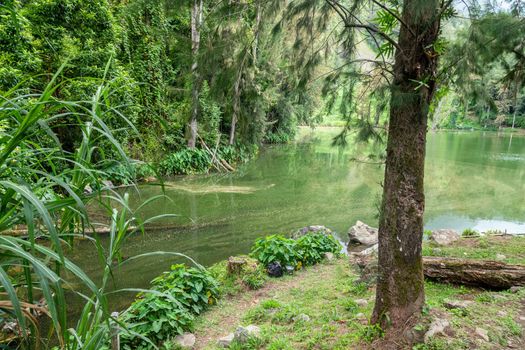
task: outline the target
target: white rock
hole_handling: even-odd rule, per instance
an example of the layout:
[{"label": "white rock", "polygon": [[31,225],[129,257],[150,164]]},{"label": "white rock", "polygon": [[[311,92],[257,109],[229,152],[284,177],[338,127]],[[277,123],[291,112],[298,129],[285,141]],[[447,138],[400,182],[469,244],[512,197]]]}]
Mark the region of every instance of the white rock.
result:
[{"label": "white rock", "polygon": [[464,310],[468,308],[473,302],[472,301],[464,300],[446,300],[443,302],[443,306],[448,309],[457,309]]},{"label": "white rock", "polygon": [[224,348],[228,348],[233,341],[234,339],[234,334],[232,333],[228,334],[228,335],[221,338],[217,341],[217,345],[220,347]]},{"label": "white rock", "polygon": [[520,316],[519,319],[521,321],[525,321],[525,316]]},{"label": "white rock", "polygon": [[431,236],[430,234],[429,240],[436,243],[436,244],[445,246],[449,245],[453,242],[458,240],[460,237],[459,233],[457,231],[450,229],[438,229],[440,230],[436,230],[432,231]]},{"label": "white rock", "polygon": [[501,260],[499,261],[504,260],[506,259],[506,256],[502,254],[498,253],[496,256],[496,260]]},{"label": "white rock", "polygon": [[357,244],[370,245],[375,245],[378,241],[378,229],[369,226],[358,220],[355,225],[350,228],[348,232],[349,240],[349,246]]},{"label": "white rock", "polygon": [[308,322],[310,321],[310,317],[307,315],[303,313],[304,314],[300,314],[292,318],[294,322],[300,321],[304,322]]},{"label": "white rock", "polygon": [[251,338],[257,338],[260,336],[260,332],[261,332],[260,328],[254,325],[250,325],[245,327],[239,326],[236,330],[234,334],[234,340],[240,343],[244,343],[246,342]]},{"label": "white rock", "polygon": [[445,328],[449,326],[449,324],[448,320],[444,319],[435,318],[432,322],[429,327],[429,330],[425,333],[424,338],[425,343],[429,341],[429,339],[438,334],[443,334]]},{"label": "white rock", "polygon": [[478,327],[476,327],[475,332],[478,335],[484,340],[488,342],[490,340],[488,335],[488,331],[482,328]]},{"label": "white rock", "polygon": [[364,299],[356,299],[355,302],[358,306],[363,307],[367,306],[368,305],[368,301]]},{"label": "white rock", "polygon": [[366,315],[363,313],[359,313],[355,315],[355,318],[360,320],[364,320],[367,319]]},{"label": "white rock", "polygon": [[195,345],[196,339],[195,335],[191,333],[183,333],[182,335],[178,335],[174,340],[176,344],[180,347],[184,349],[193,349],[194,345]]},{"label": "white rock", "polygon": [[335,257],[333,253],[329,252],[325,252],[327,253],[324,253],[325,258],[329,261],[333,261]]}]

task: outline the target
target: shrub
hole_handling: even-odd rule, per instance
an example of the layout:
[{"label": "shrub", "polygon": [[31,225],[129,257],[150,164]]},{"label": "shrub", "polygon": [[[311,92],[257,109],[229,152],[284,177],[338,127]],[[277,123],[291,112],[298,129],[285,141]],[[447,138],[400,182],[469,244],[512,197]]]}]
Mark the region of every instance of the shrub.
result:
[{"label": "shrub", "polygon": [[254,268],[250,268],[250,267],[245,270],[241,272],[241,279],[244,284],[250,289],[255,290],[261,288],[264,284],[267,281],[268,277],[264,268],[258,265]]},{"label": "shrub", "polygon": [[470,237],[479,235],[479,233],[477,231],[470,228],[466,228],[462,233],[462,236],[465,237]]},{"label": "shrub", "polygon": [[[152,281],[152,292],[147,294],[140,293],[137,299],[123,315],[123,320],[130,332],[123,334],[122,341],[123,349],[150,349],[154,348],[151,343],[142,338],[147,338],[156,345],[175,335],[191,329],[194,316],[199,314],[209,305],[215,303],[218,297],[218,284],[208,271],[202,268],[188,268],[182,264],[172,265],[170,272],[164,273]],[[141,338],[134,334],[140,334]]]},{"label": "shrub", "polygon": [[219,288],[218,283],[207,270],[199,268],[188,268],[183,264],[172,265],[170,272],[165,272],[161,275],[155,278],[152,282],[152,287],[156,290],[169,293],[185,307],[189,309],[196,314],[200,314],[207,306],[215,303],[219,295]]},{"label": "shrub", "polygon": [[[186,330],[191,329],[194,317],[182,304],[174,302],[174,300],[167,295],[162,295],[149,293],[141,296],[130,307],[124,315],[123,319],[129,332],[121,332],[121,343],[124,350],[138,350],[153,349],[152,343],[157,344],[166,340],[174,334],[181,334]],[[149,342],[142,338],[133,334],[138,334],[150,340]]]},{"label": "shrub", "polygon": [[295,267],[301,259],[301,257],[297,249],[297,243],[295,240],[286,238],[280,235],[271,235],[264,238],[257,239],[250,255],[266,266],[272,262],[278,262],[283,266],[289,265]]},{"label": "shrub", "polygon": [[297,249],[304,265],[312,265],[321,261],[324,257],[324,253],[330,252],[336,254],[340,252],[341,248],[340,244],[333,236],[320,233],[309,233],[297,239]]},{"label": "shrub", "polygon": [[194,149],[184,149],[178,152],[171,154],[162,161],[160,162],[159,167],[160,172],[165,175],[187,174],[207,172],[211,165],[211,159],[209,154],[204,150],[196,148]]}]

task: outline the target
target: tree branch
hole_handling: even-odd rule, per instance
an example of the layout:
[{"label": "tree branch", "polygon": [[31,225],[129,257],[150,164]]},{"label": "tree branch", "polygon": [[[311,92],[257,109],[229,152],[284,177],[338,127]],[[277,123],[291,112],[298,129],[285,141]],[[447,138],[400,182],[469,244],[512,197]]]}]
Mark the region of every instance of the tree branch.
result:
[{"label": "tree branch", "polygon": [[373,3],[380,7],[391,15],[398,20],[400,24],[401,24],[411,33],[413,37],[416,37],[416,35],[412,28],[407,25],[397,14],[384,5],[379,2],[380,1],[372,0]]}]

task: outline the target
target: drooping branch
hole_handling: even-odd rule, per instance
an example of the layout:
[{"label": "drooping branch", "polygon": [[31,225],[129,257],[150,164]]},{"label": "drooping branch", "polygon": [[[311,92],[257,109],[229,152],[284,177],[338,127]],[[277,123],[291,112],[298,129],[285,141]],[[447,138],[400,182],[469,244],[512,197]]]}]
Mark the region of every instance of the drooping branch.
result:
[{"label": "drooping branch", "polygon": [[402,25],[415,37],[415,34],[413,30],[393,11],[386,6],[382,4],[378,1],[374,0],[372,0],[373,3],[380,7],[394,17]]}]

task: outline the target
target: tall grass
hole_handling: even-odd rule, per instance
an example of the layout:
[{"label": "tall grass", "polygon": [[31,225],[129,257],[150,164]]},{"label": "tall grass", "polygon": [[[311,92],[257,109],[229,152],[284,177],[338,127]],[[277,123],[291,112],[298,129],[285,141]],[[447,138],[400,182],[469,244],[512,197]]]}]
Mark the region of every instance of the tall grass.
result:
[{"label": "tall grass", "polygon": [[[112,82],[105,78],[94,81],[98,84],[90,100],[82,101],[64,101],[55,97],[65,81],[60,79],[63,66],[51,79],[42,93],[31,93],[19,86],[0,95],[0,319],[15,319],[22,347],[34,349],[43,346],[37,314],[42,314],[50,319],[53,333],[59,348],[68,349],[101,349],[107,342],[110,323],[117,322],[108,311],[107,286],[112,274],[112,266],[121,262],[120,250],[128,235],[131,227],[142,227],[127,204],[127,195],[121,196],[115,192],[86,192],[87,187],[101,190],[107,166],[117,163],[131,165],[130,161],[105,121],[116,116],[131,128],[132,124],[111,105],[113,90]],[[96,200],[110,215],[110,245],[103,247],[95,236],[92,240],[104,272],[101,284],[97,285],[77,266],[65,256],[64,251],[73,247],[76,237],[83,236],[87,228],[95,228],[85,207]],[[88,293],[77,292],[86,302],[76,327],[69,328],[67,308],[65,270],[81,282]],[[63,149],[56,133],[57,127],[78,128],[82,135],[75,152],[68,152]],[[10,233],[15,227],[23,228],[28,233],[23,237],[13,237]]]}]

